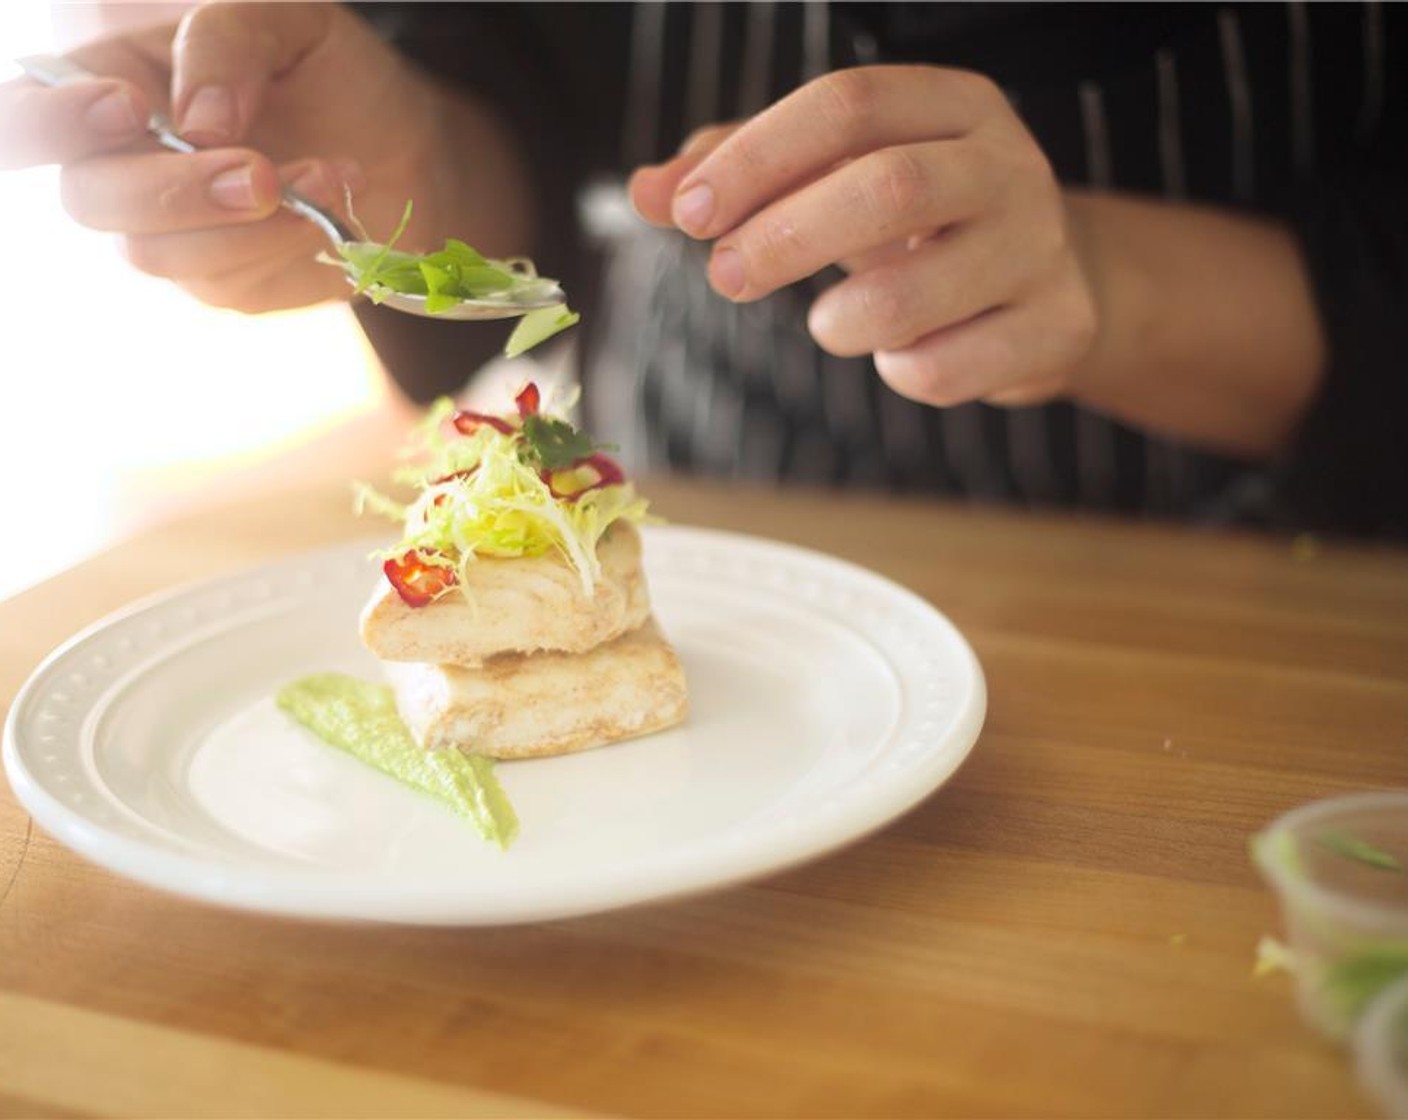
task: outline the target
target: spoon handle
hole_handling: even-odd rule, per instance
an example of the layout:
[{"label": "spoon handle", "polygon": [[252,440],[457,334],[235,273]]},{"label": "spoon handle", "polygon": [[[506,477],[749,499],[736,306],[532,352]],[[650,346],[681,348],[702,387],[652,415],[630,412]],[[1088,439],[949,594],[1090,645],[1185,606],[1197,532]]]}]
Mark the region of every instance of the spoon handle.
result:
[{"label": "spoon handle", "polygon": [[[40,54],[20,58],[15,61],[27,75],[46,86],[56,87],[97,79],[97,75],[64,56]],[[280,205],[318,226],[334,247],[357,239],[354,234],[335,217],[302,195],[283,187]],[[147,130],[161,145],[172,151],[188,154],[201,150],[177,134],[169,118],[163,113],[153,111],[148,119]]]}]

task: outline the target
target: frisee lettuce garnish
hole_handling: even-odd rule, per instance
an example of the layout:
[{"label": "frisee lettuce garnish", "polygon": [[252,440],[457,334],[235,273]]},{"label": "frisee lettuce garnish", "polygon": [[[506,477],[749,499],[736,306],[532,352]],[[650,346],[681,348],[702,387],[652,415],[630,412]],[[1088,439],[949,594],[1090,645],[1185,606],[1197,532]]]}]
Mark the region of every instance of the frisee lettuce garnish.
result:
[{"label": "frisee lettuce garnish", "polygon": [[504,352],[506,357],[515,358],[556,334],[576,324],[580,319],[580,313],[574,312],[563,305],[531,311],[521,317],[506,344]]},{"label": "frisee lettuce garnish", "polygon": [[[590,596],[601,574],[596,545],[615,522],[641,523],[649,506],[615,465],[600,455],[600,446],[564,418],[540,413],[536,406],[520,415],[490,418],[459,412],[447,397],[435,403],[418,429],[408,457],[415,462],[393,474],[396,481],[419,491],[410,504],[401,504],[362,484],[358,490],[358,510],[369,509],[402,522],[402,538],[377,556],[383,560],[398,560],[414,553],[419,564],[444,569],[462,589],[467,568],[481,557],[514,558],[558,552],[578,575],[584,595]],[[593,476],[584,482],[578,474]]]},{"label": "frisee lettuce garnish", "polygon": [[[466,301],[491,299],[530,303],[556,296],[559,291],[556,280],[538,275],[532,261],[525,258],[489,259],[461,240],[448,238],[443,249],[423,255],[395,249],[411,218],[414,203],[408,201],[396,228],[386,243],[374,242],[358,227],[363,239],[338,246],[339,259],[322,254],[319,259],[342,268],[354,284],[354,294],[365,294],[377,304],[392,294],[424,296],[426,311],[432,315],[442,314]],[[578,322],[581,316],[562,303],[528,312],[520,317],[505,346],[506,357],[514,358]]]}]

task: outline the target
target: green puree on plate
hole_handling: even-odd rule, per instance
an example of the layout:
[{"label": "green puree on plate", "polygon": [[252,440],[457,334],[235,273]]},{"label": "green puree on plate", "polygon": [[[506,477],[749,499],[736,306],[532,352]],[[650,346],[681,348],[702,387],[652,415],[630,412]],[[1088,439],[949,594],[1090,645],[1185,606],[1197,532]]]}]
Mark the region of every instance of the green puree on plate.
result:
[{"label": "green puree on plate", "polygon": [[483,838],[505,849],[517,835],[517,817],[493,771],[493,762],[489,758],[466,755],[458,751],[425,751],[414,741],[397,712],[391,688],[338,673],[325,673],[307,676],[280,689],[275,700],[278,707],[322,739],[409,786],[440,799],[472,822]]}]

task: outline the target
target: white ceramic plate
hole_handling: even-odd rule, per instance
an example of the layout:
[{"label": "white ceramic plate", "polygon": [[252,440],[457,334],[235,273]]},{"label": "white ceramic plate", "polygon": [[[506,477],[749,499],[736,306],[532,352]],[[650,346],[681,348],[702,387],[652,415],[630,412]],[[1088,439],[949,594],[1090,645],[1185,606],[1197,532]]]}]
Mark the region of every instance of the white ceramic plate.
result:
[{"label": "white ceramic plate", "polygon": [[49,656],[22,690],[5,723],[4,762],[13,789],[40,826],[89,859],[142,882],[202,900],[289,915],[452,925],[509,923],[586,913],[709,889],[776,871],[862,837],[919,802],[952,775],[976,740],[985,710],[985,684],[976,659],[958,631],[925,601],[871,572],[820,554],[753,538],[671,526],[646,531],[646,565],[657,616],[682,656],[693,707],[686,725],[645,739],[572,756],[500,764],[497,772],[521,819],[521,837],[507,852],[497,851],[450,811],[321,742],[286,719],[270,699],[279,686],[306,673],[336,669],[376,679],[379,665],[358,643],[355,618],[376,577],[366,542],[307,555],[163,595],[102,621]]}]

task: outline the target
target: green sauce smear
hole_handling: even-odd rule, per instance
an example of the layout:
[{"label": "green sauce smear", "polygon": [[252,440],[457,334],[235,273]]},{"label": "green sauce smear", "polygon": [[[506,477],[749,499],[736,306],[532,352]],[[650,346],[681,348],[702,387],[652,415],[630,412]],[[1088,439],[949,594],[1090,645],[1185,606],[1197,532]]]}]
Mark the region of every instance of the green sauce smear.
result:
[{"label": "green sauce smear", "polygon": [[415,742],[398,714],[391,688],[338,673],[325,673],[307,676],[282,688],[275,697],[278,707],[318,737],[406,785],[437,798],[472,823],[481,836],[503,850],[518,834],[518,819],[494,773],[492,759],[450,751],[426,751]]}]

